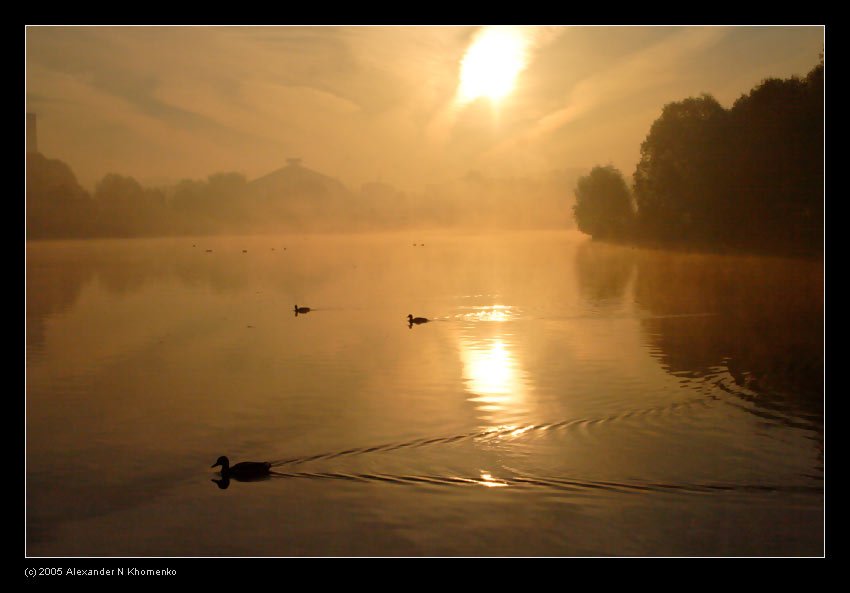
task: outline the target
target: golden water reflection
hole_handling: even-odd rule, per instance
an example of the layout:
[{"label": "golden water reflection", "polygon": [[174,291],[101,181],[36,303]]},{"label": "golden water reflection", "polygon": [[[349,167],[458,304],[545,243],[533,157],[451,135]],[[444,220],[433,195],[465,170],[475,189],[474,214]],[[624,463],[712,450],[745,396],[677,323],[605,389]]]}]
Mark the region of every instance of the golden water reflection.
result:
[{"label": "golden water reflection", "polygon": [[477,483],[484,486],[492,488],[497,487],[505,487],[509,485],[509,484],[494,477],[488,472],[481,470],[480,474],[481,478]]},{"label": "golden water reflection", "polygon": [[[459,339],[459,348],[465,386],[470,395],[468,401],[472,402],[488,425],[508,425],[520,417],[526,417],[528,401],[528,388],[527,377],[518,360],[511,334],[507,332],[492,332],[493,326],[488,324],[489,335],[485,337],[474,337],[479,325],[471,325],[467,334]],[[496,305],[491,307],[476,307],[472,314],[475,320],[503,321],[512,318],[512,312],[510,307]]]},{"label": "golden water reflection", "polygon": [[510,401],[519,383],[515,360],[501,339],[487,340],[482,343],[466,343],[462,349],[465,374],[468,388],[471,392],[481,395],[480,401],[497,403],[504,401]]},{"label": "golden water reflection", "polygon": [[499,305],[481,306],[470,307],[468,311],[464,311],[457,316],[464,321],[484,321],[503,322],[508,321],[516,317],[517,311],[513,308],[509,306]]}]

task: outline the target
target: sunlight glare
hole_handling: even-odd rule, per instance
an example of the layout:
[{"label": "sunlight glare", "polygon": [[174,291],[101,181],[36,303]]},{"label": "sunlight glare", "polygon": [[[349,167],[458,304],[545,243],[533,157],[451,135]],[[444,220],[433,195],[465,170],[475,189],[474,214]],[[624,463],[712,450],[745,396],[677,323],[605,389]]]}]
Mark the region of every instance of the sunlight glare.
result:
[{"label": "sunlight glare", "polygon": [[469,102],[480,97],[486,97],[493,101],[499,101],[513,90],[518,75],[525,66],[527,41],[521,30],[513,27],[493,26],[482,30],[467,51],[462,61],[458,95],[461,102]]},{"label": "sunlight glare", "polygon": [[480,473],[481,475],[481,480],[477,481],[478,484],[491,488],[496,487],[504,487],[508,486],[508,483],[496,479],[489,473],[482,470]]},{"label": "sunlight glare", "polygon": [[463,315],[465,319],[477,321],[491,321],[502,322],[507,321],[514,317],[515,313],[510,306],[496,305],[491,306],[473,307],[473,312]]},{"label": "sunlight glare", "polygon": [[513,361],[503,342],[499,341],[493,341],[486,350],[470,350],[469,359],[466,366],[471,384],[471,390],[476,393],[489,395],[500,394],[509,394],[516,386],[517,381]]},{"label": "sunlight glare", "polygon": [[460,343],[460,353],[466,389],[469,393],[468,400],[473,403],[488,424],[495,425],[499,437],[509,437],[509,432],[520,428],[512,423],[517,416],[524,417],[528,411],[527,404],[528,387],[525,374],[521,369],[519,363],[511,349],[512,343],[500,336],[487,339],[471,341],[462,339]]}]

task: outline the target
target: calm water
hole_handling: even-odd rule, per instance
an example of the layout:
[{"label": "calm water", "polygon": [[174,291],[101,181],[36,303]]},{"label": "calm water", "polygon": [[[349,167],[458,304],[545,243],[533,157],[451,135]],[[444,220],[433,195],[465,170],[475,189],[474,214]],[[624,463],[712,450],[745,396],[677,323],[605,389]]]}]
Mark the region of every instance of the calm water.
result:
[{"label": "calm water", "polygon": [[[405,233],[358,237],[318,236],[43,242],[27,244],[26,379],[27,554],[39,556],[562,555],[822,555],[823,551],[823,276],[820,262],[673,254],[595,244],[566,233],[472,236]],[[223,453],[233,460],[272,460],[275,472],[268,481],[219,483],[210,465]],[[410,329],[407,313],[434,320]],[[296,317],[294,304],[314,309]]]}]

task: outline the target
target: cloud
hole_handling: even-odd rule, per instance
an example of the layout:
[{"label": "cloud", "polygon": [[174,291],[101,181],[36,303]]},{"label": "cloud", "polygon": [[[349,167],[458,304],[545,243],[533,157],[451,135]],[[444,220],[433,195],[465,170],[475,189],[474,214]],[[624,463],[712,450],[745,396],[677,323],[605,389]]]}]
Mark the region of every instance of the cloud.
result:
[{"label": "cloud", "polygon": [[688,60],[697,52],[701,52],[720,41],[729,32],[723,28],[685,29],[641,51],[625,56],[622,60],[602,71],[591,75],[576,85],[565,105],[541,117],[529,128],[502,142],[491,150],[486,158],[497,157],[513,150],[518,146],[538,142],[544,137],[569,124],[596,111],[602,111],[610,108],[611,104],[622,102],[647,91],[654,91],[679,77]]},{"label": "cloud", "polygon": [[[693,91],[688,85],[710,92],[721,86],[731,94],[765,63],[773,64],[782,41],[797,34],[790,53],[798,55],[818,32],[735,29],[738,45],[728,40],[726,28],[672,28],[520,27],[527,39],[528,68],[519,76],[517,89],[492,111],[477,103],[463,108],[455,103],[461,60],[479,27],[309,27],[31,27],[27,29],[27,108],[39,115],[39,145],[50,157],[64,159],[88,186],[108,172],[144,177],[170,178],[197,177],[225,169],[257,177],[282,165],[286,156],[303,156],[306,165],[355,184],[378,177],[410,189],[475,168],[540,170],[576,164],[569,159],[591,159],[610,145],[622,155],[626,146],[637,149],[652,111]],[[706,66],[708,50],[725,43],[717,64]],[[771,38],[770,51],[757,51],[766,36]]]}]

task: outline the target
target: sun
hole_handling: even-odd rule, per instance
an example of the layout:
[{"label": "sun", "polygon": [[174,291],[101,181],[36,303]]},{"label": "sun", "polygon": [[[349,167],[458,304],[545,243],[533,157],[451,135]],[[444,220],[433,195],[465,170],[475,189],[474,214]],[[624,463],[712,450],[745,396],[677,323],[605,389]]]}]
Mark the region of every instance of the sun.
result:
[{"label": "sun", "polygon": [[482,30],[468,49],[461,63],[460,82],[458,93],[459,101],[468,102],[484,96],[495,102],[501,100],[514,89],[517,77],[525,66],[526,39],[522,32],[513,27],[505,26],[493,26]]}]

